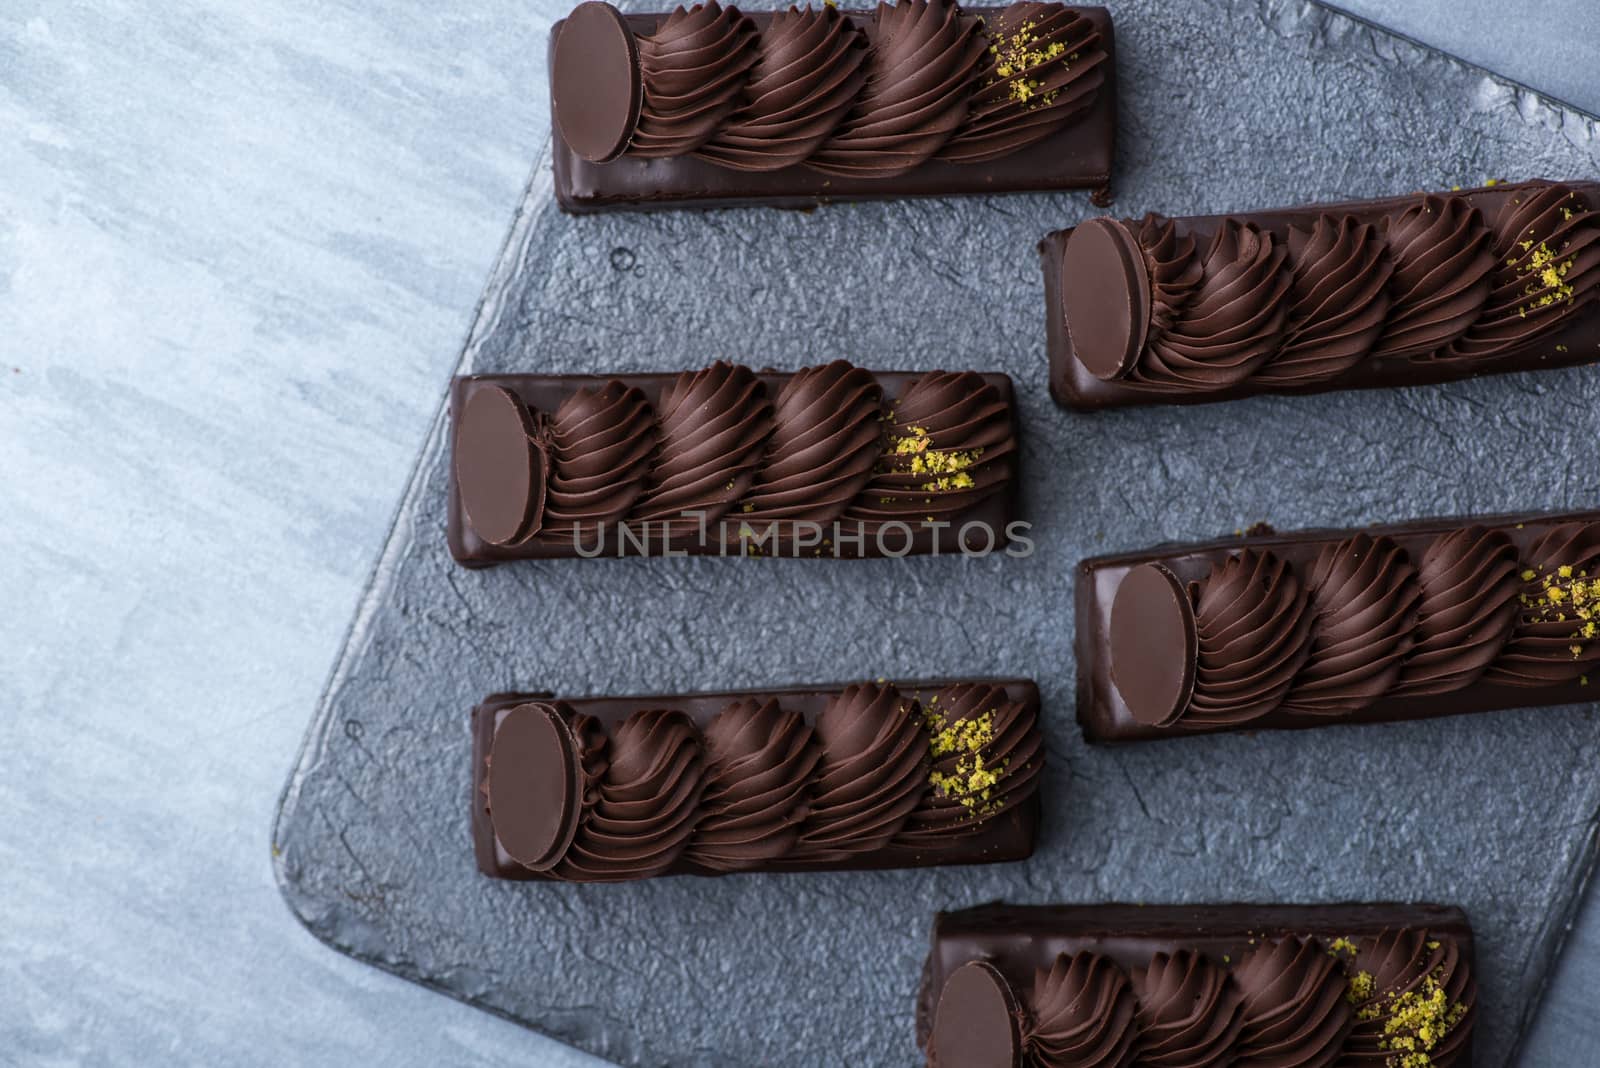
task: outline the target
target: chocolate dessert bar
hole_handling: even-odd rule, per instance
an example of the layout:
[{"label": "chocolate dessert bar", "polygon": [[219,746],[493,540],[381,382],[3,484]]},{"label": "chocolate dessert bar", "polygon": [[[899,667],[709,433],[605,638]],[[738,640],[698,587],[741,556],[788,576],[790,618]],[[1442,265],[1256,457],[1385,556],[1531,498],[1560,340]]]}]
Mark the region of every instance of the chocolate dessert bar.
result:
[{"label": "chocolate dessert bar", "polygon": [[1019,907],[996,904],[936,916],[917,1009],[917,1037],[931,1068],[1123,1068],[1136,1064],[1268,1068],[1329,1068],[1370,1064],[1374,1068],[1470,1068],[1476,999],[1472,930],[1458,908],[1422,904],[1158,906],[1122,905]]},{"label": "chocolate dessert bar", "polygon": [[1040,247],[1044,267],[1051,391],[1060,405],[1080,409],[1219,401],[1260,393],[1300,393],[1437,383],[1482,375],[1593,363],[1600,353],[1600,183],[1535,181],[1469,190],[1231,215],[1171,219],[1150,213],[1140,220],[1100,218],[1046,236]]},{"label": "chocolate dessert bar", "polygon": [[742,871],[812,871],[990,863],[1025,859],[1033,852],[1039,816],[1038,781],[1044,758],[1037,687],[1029,680],[984,680],[892,684],[884,681],[843,686],[685,695],[559,699],[527,694],[495,695],[473,710],[472,831],[479,870],[502,879],[616,883],[672,874],[717,875]]},{"label": "chocolate dessert bar", "polygon": [[1010,378],[966,372],[874,373],[837,361],[791,373],[758,372],[722,361],[697,372],[608,376],[493,375],[456,378],[450,398],[454,428],[448,527],[449,546],[456,560],[473,567],[524,558],[659,555],[889,557],[930,553],[986,554],[1026,540],[1012,515],[1018,453]]},{"label": "chocolate dessert bar", "polygon": [[1563,514],[1431,520],[1350,531],[1252,532],[1246,536],[1091,559],[1080,564],[1076,593],[1078,721],[1090,741],[1124,741],[1236,729],[1303,728],[1329,724],[1422,718],[1497,709],[1594,701],[1600,663],[1600,511]]},{"label": "chocolate dessert bar", "polygon": [[838,200],[1108,187],[1116,123],[1115,72],[1111,18],[1105,9],[1023,1],[1004,8],[961,8],[949,0],[903,0],[868,11],[843,11],[829,4],[750,14],[712,1],[664,14],[624,15],[607,3],[585,2],[551,29],[550,63],[555,191],[567,211],[763,204],[801,208]]}]

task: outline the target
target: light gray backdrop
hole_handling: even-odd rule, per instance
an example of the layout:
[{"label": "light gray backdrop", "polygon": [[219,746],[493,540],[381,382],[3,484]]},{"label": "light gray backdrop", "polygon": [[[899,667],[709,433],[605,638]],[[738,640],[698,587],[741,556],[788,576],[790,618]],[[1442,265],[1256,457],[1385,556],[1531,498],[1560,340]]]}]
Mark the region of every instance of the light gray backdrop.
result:
[{"label": "light gray backdrop", "polygon": [[[383,535],[548,122],[542,63],[546,31],[566,1],[164,0],[6,0],[0,7],[0,820],[0,1064],[592,1064],[530,1033],[350,962],[315,943],[281,905],[271,875],[268,830],[277,793]],[[1432,0],[1396,13],[1407,32],[1536,81],[1582,105],[1600,36],[1583,0],[1503,0],[1494,23],[1449,16],[1450,0]],[[1530,1050],[1529,1064],[1593,1065],[1600,1032],[1590,1005],[1600,981],[1600,917],[1591,906]]]}]

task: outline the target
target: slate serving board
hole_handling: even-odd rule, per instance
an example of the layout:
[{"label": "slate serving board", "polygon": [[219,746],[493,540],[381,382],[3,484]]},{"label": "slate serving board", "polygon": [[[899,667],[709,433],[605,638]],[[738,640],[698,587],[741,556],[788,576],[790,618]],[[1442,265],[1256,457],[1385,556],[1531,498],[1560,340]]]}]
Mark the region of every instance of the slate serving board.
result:
[{"label": "slate serving board", "polygon": [[[1001,898],[1019,902],[1427,899],[1464,904],[1478,929],[1482,986],[1478,1064],[1509,1064],[1592,862],[1600,803],[1600,722],[1592,706],[1300,733],[1214,736],[1117,749],[1086,747],[1073,724],[1072,572],[1081,556],[1223,534],[1265,519],[1281,527],[1352,525],[1413,516],[1592,506],[1600,499],[1600,372],[1583,368],[1410,390],[1072,416],[1047,398],[1037,238],[1096,213],[1083,194],[832,206],[809,214],[762,210],[568,218],[555,211],[541,160],[462,356],[461,371],[673,371],[725,357],[784,369],[843,356],[870,367],[1006,370],[1016,378],[1025,444],[1023,510],[1038,548],[1028,559],[546,561],[471,573],[451,563],[444,543],[447,424],[436,420],[285,793],[273,840],[278,875],[289,905],[318,937],[342,951],[626,1065],[911,1065],[913,1005],[931,912]],[[492,691],[649,692],[952,674],[1030,675],[1041,684],[1049,746],[1044,837],[1027,864],[929,871],[672,879],[603,887],[495,883],[475,873],[468,834],[468,708]],[[1474,183],[1485,177],[1600,174],[1600,142],[1594,121],[1322,8],[1297,3],[1132,0],[1116,5],[1123,117],[1117,211],[1193,214]]]}]

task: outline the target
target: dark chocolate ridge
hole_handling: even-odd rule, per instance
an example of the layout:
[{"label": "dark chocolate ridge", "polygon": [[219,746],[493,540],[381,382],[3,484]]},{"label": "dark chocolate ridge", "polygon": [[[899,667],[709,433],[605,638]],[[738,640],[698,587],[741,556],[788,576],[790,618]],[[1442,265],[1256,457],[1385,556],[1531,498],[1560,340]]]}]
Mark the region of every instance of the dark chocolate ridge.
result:
[{"label": "dark chocolate ridge", "polygon": [[[643,157],[670,158],[691,152],[708,142],[738,106],[749,71],[756,63],[759,51],[754,27],[735,6],[722,7],[716,0],[706,0],[691,7],[680,6],[662,18],[653,32],[638,35],[638,52],[642,86],[642,101],[637,124],[625,154]],[[559,84],[552,81],[552,103],[558,100]]]},{"label": "dark chocolate ridge", "polygon": [[[1337,390],[1399,387],[1449,382],[1483,375],[1574,366],[1600,361],[1600,300],[1551,320],[1549,332],[1502,352],[1473,359],[1434,359],[1384,355],[1367,356],[1336,377],[1307,381],[1273,381],[1258,375],[1221,389],[1155,391],[1122,381],[1101,381],[1078,361],[1066,323],[1061,294],[1062,256],[1071,228],[1047,234],[1040,245],[1045,285],[1047,341],[1052,396],[1064,407],[1083,410],[1139,405],[1212,403],[1265,393],[1310,394]],[[1250,222],[1286,241],[1290,226],[1306,230],[1323,214],[1346,215],[1374,225],[1417,204],[1427,192],[1394,197],[1175,219],[1199,244],[1208,241],[1218,226],[1228,219]],[[1593,208],[1600,212],[1600,183],[1576,180],[1562,183],[1531,181],[1449,193],[1477,207],[1492,226],[1506,200],[1561,183],[1587,198]]]},{"label": "dark chocolate ridge", "polygon": [[[969,961],[980,960],[995,968],[1018,993],[1029,990],[1037,970],[1050,968],[1059,955],[1091,952],[1104,956],[1127,973],[1146,966],[1155,954],[1185,950],[1202,955],[1217,965],[1234,968],[1252,948],[1266,941],[1287,938],[1313,938],[1329,949],[1347,939],[1359,949],[1368,948],[1389,930],[1419,931],[1454,944],[1461,970],[1471,976],[1474,954],[1473,934],[1466,914],[1458,908],[1439,905],[1388,903],[1309,905],[1132,905],[1014,906],[998,903],[934,916],[930,950],[917,1003],[916,1039],[926,1049],[940,990],[951,974]],[[1469,1068],[1470,1046],[1463,1046],[1464,1056],[1450,1062],[1454,1068]],[[1351,954],[1344,952],[1339,959],[1347,973],[1352,970]]]},{"label": "dark chocolate ridge", "polygon": [[1137,1020],[1142,1056],[1157,1064],[1181,1064],[1201,1068],[1228,1068],[1242,1025],[1242,998],[1229,969],[1187,946],[1168,951],[1157,951],[1146,965],[1131,969],[1138,1006]]},{"label": "dark chocolate ridge", "polygon": [[[940,516],[952,525],[932,529],[917,521],[911,528],[909,554],[957,554],[964,548],[982,552],[988,543],[984,528],[994,533],[992,549],[999,551],[1007,545],[1006,527],[1015,520],[1020,454],[1015,447],[1020,431],[1012,381],[1004,374],[977,375],[991,389],[1009,414],[1013,446],[1004,460],[1011,473],[1001,489],[953,516]],[[512,560],[598,556],[641,555],[637,540],[621,540],[613,527],[601,541],[583,540],[584,553],[580,553],[569,538],[538,538],[507,546],[496,546],[475,535],[461,507],[457,472],[451,462],[447,530],[449,548],[456,561],[470,567],[485,567]],[[603,375],[489,375],[457,377],[451,384],[451,412],[458,412],[477,389],[508,389],[536,412],[554,413],[564,400],[581,389],[598,389],[613,381],[639,389],[655,409],[664,390],[680,377],[675,373]],[[863,545],[841,544],[822,549],[799,546],[780,526],[779,536],[751,544],[760,555],[820,555],[843,558],[869,558],[884,555],[869,523]],[[727,515],[727,539],[719,541],[714,525],[702,546],[697,530],[669,543],[674,554],[740,556],[740,511],[736,508]],[[929,372],[869,372],[891,403]],[[755,375],[774,398],[795,374],[763,371]],[[882,540],[890,555],[902,555],[902,532],[897,528],[885,532]],[[660,556],[664,549],[662,524],[650,526],[648,553]],[[853,539],[859,520],[839,518],[844,529]],[[747,540],[761,537],[762,531],[754,531]],[[967,523],[980,526],[962,533]]]},{"label": "dark chocolate ridge", "polygon": [[[844,690],[841,685],[691,694],[572,698],[553,702],[547,694],[493,694],[472,710],[471,729],[473,742],[471,825],[478,870],[491,877],[514,880],[543,880],[549,878],[515,863],[498,845],[486,805],[485,776],[496,726],[507,711],[530,701],[556,703],[578,715],[594,717],[609,733],[640,709],[672,709],[686,714],[701,730],[732,701],[743,697],[760,701],[774,699],[812,723],[829,699]],[[1028,858],[1034,850],[1041,810],[1038,792],[984,821],[976,832],[937,841],[893,841],[877,851],[840,858],[768,860],[746,870],[789,871],[870,870],[1010,862]],[[1040,701],[1036,684],[1024,679],[948,679],[897,683],[905,697],[925,697],[958,682],[977,682],[1003,687],[1010,700],[1022,703],[1036,722]],[[682,854],[663,874],[719,875],[725,872],[698,866]]]},{"label": "dark chocolate ridge", "polygon": [[965,122],[986,51],[980,23],[951,0],[886,0],[878,5],[870,33],[866,83],[848,117],[805,163],[809,167],[835,177],[881,180],[905,174],[931,159]]},{"label": "dark chocolate ridge", "polygon": [[[1104,7],[1070,7],[1093,24],[1106,58],[1096,69],[1106,72],[1088,107],[1071,115],[1060,130],[1005,156],[978,165],[933,159],[893,178],[852,177],[824,174],[799,164],[768,172],[739,171],[692,155],[652,160],[625,156],[608,163],[589,163],[577,156],[554,127],[552,151],[557,201],[566,212],[666,209],[684,207],[730,207],[759,204],[783,207],[809,207],[828,202],[912,197],[1107,188],[1111,178],[1117,111],[1114,43],[1111,16]],[[625,21],[640,36],[651,34],[662,14],[625,14]],[[839,12],[858,26],[869,30],[875,14],[871,9]],[[743,15],[761,31],[769,24],[775,12],[746,11]],[[1004,7],[963,8],[964,14],[995,19]],[[557,22],[551,31],[552,46],[563,24]]]},{"label": "dark chocolate ridge", "polygon": [[770,171],[795,166],[811,156],[846,118],[866,82],[867,39],[858,26],[826,4],[818,8],[809,4],[775,13],[758,40],[758,59],[743,87],[741,105],[696,154],[708,161],[737,170]]},{"label": "dark chocolate ridge", "polygon": [[[1197,544],[1171,544],[1149,550],[1086,559],[1079,564],[1076,591],[1077,718],[1087,740],[1111,742],[1146,740],[1238,729],[1295,729],[1340,723],[1363,723],[1430,718],[1463,713],[1592,702],[1597,691],[1580,677],[1541,688],[1496,684],[1486,675],[1465,686],[1445,693],[1397,695],[1389,692],[1362,708],[1337,715],[1305,714],[1280,706],[1240,726],[1218,723],[1185,723],[1181,718],[1171,727],[1144,726],[1134,719],[1111,680],[1108,654],[1110,610],[1123,575],[1142,564],[1160,563],[1188,582],[1202,578],[1210,567],[1246,549],[1272,553],[1304,576],[1324,548],[1342,542],[1358,531],[1324,529],[1221,539]],[[1524,559],[1543,534],[1563,523],[1600,523],[1600,511],[1433,519],[1362,528],[1359,533],[1392,538],[1412,561],[1420,560],[1434,538],[1470,526],[1482,526],[1503,532]]]},{"label": "dark chocolate ridge", "polygon": [[1137,1000],[1131,976],[1105,956],[1088,950],[1057,956],[1048,968],[1035,969],[1033,987],[1026,1003],[1024,1041],[1034,1063],[1043,1068],[1128,1068],[1138,1054]]}]

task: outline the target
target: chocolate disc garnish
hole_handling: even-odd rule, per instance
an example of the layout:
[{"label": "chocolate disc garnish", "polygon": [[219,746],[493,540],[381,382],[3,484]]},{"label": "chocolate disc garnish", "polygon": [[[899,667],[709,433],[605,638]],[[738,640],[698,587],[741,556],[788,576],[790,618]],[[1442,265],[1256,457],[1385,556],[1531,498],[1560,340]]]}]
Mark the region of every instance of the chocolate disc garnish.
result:
[{"label": "chocolate disc garnish", "polygon": [[947,978],[937,1006],[930,1043],[931,1063],[939,1068],[1018,1068],[1021,1062],[1021,1015],[1016,998],[1005,978],[991,965],[982,961],[973,961],[959,967]]},{"label": "chocolate disc garnish", "polygon": [[1063,250],[1061,269],[1062,301],[1071,342],[1078,359],[1090,373],[1102,380],[1115,380],[1128,374],[1136,365],[1148,332],[1151,303],[1150,279],[1138,241],[1125,225],[1115,219],[1099,218],[1082,223],[1073,230]]},{"label": "chocolate disc garnish", "polygon": [[461,503],[473,531],[487,542],[498,545],[509,545],[534,535],[539,529],[544,508],[548,459],[545,449],[536,441],[533,417],[521,399],[505,388],[493,387],[472,391],[457,418],[454,451],[454,464]]},{"label": "chocolate disc garnish", "polygon": [[619,11],[609,4],[592,0],[579,5],[565,20],[553,47],[551,84],[554,118],[565,142],[581,158],[594,163],[608,162],[621,155],[631,140],[639,118],[642,99],[642,79],[636,38]]},{"label": "chocolate disc garnish", "polygon": [[1195,684],[1198,644],[1195,616],[1187,594],[1177,576],[1161,565],[1152,563],[1136,566],[1126,574],[1116,592],[1111,610],[1109,643],[1112,681],[1134,720],[1149,726],[1166,726],[1176,721],[1188,706]]},{"label": "chocolate disc garnish", "polygon": [[495,729],[488,762],[488,804],[494,835],[509,857],[535,871],[550,868],[564,857],[576,834],[583,787],[578,745],[567,723],[552,706],[537,702],[520,705],[507,711]]}]

